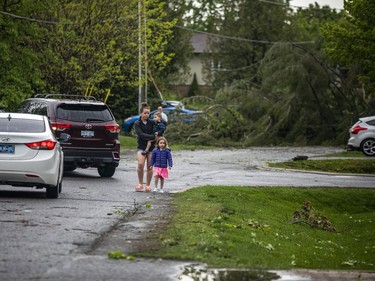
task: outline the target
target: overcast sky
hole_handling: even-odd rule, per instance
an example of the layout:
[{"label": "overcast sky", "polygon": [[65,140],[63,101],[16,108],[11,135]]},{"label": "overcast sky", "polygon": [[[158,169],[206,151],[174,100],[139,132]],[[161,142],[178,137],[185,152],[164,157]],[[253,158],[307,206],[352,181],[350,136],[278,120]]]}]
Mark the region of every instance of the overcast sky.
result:
[{"label": "overcast sky", "polygon": [[320,6],[327,5],[331,7],[332,8],[339,9],[343,9],[343,0],[290,0],[290,5],[297,6],[308,7],[310,3],[312,4],[315,2],[317,2]]}]

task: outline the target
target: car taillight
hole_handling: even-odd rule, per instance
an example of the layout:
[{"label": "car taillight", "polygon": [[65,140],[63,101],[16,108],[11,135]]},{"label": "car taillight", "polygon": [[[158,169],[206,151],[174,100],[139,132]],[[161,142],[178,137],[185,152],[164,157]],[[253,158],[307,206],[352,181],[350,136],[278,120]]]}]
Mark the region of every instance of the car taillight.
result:
[{"label": "car taillight", "polygon": [[360,131],[367,130],[367,128],[359,126],[359,125],[355,126],[351,131],[352,134],[358,134]]},{"label": "car taillight", "polygon": [[113,152],[112,155],[113,153],[113,158],[117,160],[120,159],[120,154],[117,152]]},{"label": "car taillight", "polygon": [[34,142],[25,144],[30,148],[36,150],[53,150],[56,144],[56,142],[52,140],[44,140],[46,141]]},{"label": "car taillight", "polygon": [[65,131],[65,130],[70,128],[71,126],[71,124],[63,123],[52,122],[52,129],[55,131]]},{"label": "car taillight", "polygon": [[112,133],[119,133],[120,131],[120,127],[117,123],[116,125],[105,125],[106,130]]}]

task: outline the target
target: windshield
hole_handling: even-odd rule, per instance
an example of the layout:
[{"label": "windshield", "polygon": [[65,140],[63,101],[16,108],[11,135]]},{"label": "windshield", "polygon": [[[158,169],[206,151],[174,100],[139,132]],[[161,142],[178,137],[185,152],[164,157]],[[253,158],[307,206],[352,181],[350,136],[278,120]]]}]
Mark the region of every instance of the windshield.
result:
[{"label": "windshield", "polygon": [[42,120],[18,119],[14,118],[0,118],[0,132],[14,132],[35,133],[41,133],[45,131],[45,128],[44,121]]},{"label": "windshield", "polygon": [[70,121],[79,122],[105,122],[112,121],[113,117],[108,109],[105,105],[93,105],[89,104],[85,105],[84,104],[80,104],[68,105],[66,104],[57,108],[57,118],[58,118]]}]

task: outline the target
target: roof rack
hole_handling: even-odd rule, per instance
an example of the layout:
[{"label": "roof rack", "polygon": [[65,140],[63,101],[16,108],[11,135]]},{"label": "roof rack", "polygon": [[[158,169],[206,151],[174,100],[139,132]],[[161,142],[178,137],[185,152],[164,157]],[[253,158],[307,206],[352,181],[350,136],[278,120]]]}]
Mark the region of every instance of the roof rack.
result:
[{"label": "roof rack", "polygon": [[91,96],[87,96],[76,94],[37,94],[33,97],[38,98],[47,98],[45,99],[52,98],[56,98],[71,99],[86,100],[97,101],[95,97]]}]

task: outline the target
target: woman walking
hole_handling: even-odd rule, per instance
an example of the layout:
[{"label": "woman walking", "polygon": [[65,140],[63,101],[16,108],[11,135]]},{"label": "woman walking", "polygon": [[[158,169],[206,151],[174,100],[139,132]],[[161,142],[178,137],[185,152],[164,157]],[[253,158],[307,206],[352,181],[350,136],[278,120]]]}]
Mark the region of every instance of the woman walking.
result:
[{"label": "woman walking", "polygon": [[[137,170],[138,182],[138,186],[134,189],[139,192],[144,190],[143,182],[144,176],[144,170],[145,164],[147,161],[146,170],[146,186],[145,188],[146,192],[150,192],[151,190],[150,184],[152,179],[153,170],[149,168],[151,159],[151,153],[142,154],[142,152],[146,150],[147,145],[147,141],[155,139],[155,136],[153,132],[153,127],[154,123],[149,118],[150,112],[150,108],[147,103],[143,102],[141,106],[140,111],[140,117],[134,124],[135,131],[137,135],[137,155],[136,155],[138,163]],[[151,151],[154,147],[154,143],[152,143],[150,149]]]}]

